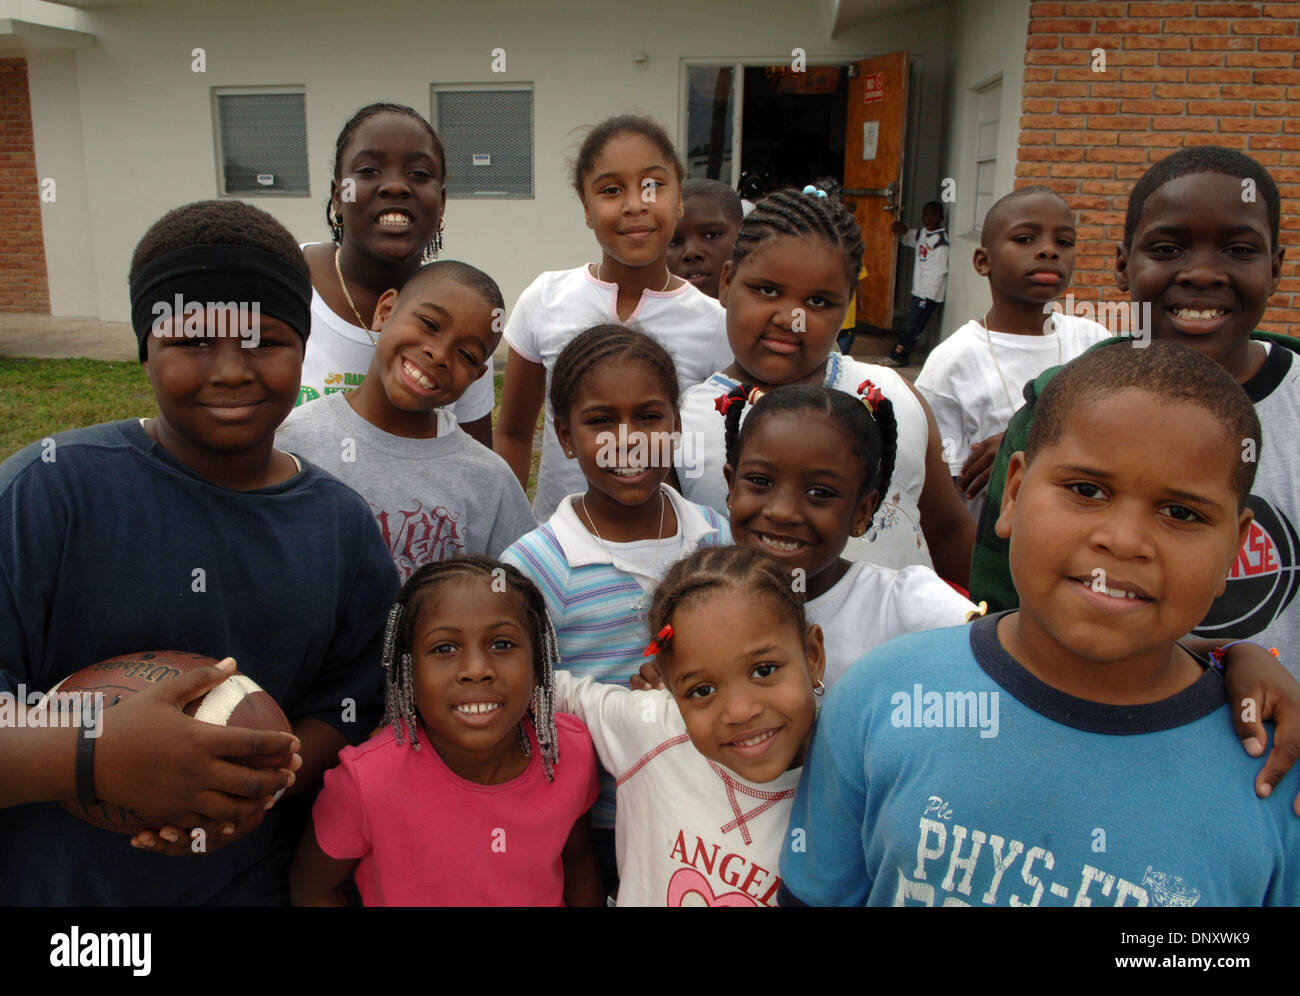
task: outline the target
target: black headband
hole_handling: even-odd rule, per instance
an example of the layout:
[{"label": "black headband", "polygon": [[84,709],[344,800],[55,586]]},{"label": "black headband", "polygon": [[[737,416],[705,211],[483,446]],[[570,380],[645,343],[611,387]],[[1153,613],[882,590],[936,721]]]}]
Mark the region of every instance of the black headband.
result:
[{"label": "black headband", "polygon": [[[287,323],[306,341],[310,330],[311,284],[309,278],[279,256],[251,246],[224,244],[206,244],[183,247],[155,258],[139,270],[130,284],[133,327],[138,339],[140,360],[145,361],[147,339],[156,324],[171,315],[179,321],[182,316],[173,314],[179,302],[186,306],[196,303],[206,310],[209,305],[257,307],[258,311]],[[234,329],[227,334],[238,335]]]}]

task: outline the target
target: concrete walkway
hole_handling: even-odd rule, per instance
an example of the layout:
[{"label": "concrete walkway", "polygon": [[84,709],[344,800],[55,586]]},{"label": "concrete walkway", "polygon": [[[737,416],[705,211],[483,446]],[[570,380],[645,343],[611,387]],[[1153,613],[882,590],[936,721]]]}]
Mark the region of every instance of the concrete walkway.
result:
[{"label": "concrete walkway", "polygon": [[0,314],[0,357],[66,358],[77,357],[94,359],[136,361],[138,354],[137,341],[129,323],[115,323],[86,318],[57,317],[48,315]]}]

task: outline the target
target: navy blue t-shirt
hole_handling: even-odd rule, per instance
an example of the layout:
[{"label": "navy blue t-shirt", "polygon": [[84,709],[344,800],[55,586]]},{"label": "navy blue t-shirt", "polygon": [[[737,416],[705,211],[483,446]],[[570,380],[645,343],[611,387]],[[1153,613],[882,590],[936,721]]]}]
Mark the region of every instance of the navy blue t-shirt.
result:
[{"label": "navy blue t-shirt", "polygon": [[[0,465],[0,692],[41,692],[90,664],[122,654],[169,648],[237,659],[239,667],[275,698],[292,722],[313,716],[337,728],[355,744],[374,728],[382,705],[381,640],[387,610],[397,591],[397,573],[366,502],[342,483],[308,462],[295,477],[271,487],[239,493],[203,480],[150,439],[136,419],[66,432],[26,448]],[[302,823],[282,801],[254,833],[226,849],[178,859],[133,849],[127,836],[91,827],[55,804],[31,804],[0,810],[0,905],[116,905],[273,904],[287,901],[287,867]],[[167,744],[157,744],[160,765],[166,762]]]}]

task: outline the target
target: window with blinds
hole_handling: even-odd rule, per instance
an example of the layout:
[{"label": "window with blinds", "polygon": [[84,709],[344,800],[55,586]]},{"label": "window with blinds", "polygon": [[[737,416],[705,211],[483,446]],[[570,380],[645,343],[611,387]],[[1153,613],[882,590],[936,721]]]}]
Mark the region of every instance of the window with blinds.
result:
[{"label": "window with blinds", "polygon": [[449,198],[532,198],[534,194],[533,161],[533,112],[531,83],[497,85],[437,85],[432,88],[432,120],[446,150],[448,175],[447,194]]},{"label": "window with blinds", "polygon": [[309,185],[304,90],[282,89],[213,90],[213,97],[219,194],[239,196],[274,195],[309,196]]}]

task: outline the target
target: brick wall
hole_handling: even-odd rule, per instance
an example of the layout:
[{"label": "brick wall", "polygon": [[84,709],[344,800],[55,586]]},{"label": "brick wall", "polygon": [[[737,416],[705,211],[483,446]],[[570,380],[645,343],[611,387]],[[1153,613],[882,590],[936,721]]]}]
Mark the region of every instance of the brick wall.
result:
[{"label": "brick wall", "polygon": [[[1300,3],[1086,2],[1033,2],[1030,11],[1016,185],[1046,184],[1063,193],[1076,211],[1079,237],[1072,290],[1077,300],[1124,299],[1113,284],[1114,244],[1121,239],[1128,191],[1147,168],[1177,147],[1216,144],[1241,150],[1266,166],[1282,194],[1281,242],[1289,253],[1279,290],[1271,300],[1262,329],[1300,335]],[[1094,71],[1092,51],[1099,48],[1105,52],[1105,71]]]},{"label": "brick wall", "polygon": [[35,164],[26,61],[22,58],[0,58],[0,312],[49,313],[50,308],[41,219],[40,196]]}]

